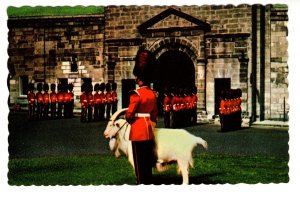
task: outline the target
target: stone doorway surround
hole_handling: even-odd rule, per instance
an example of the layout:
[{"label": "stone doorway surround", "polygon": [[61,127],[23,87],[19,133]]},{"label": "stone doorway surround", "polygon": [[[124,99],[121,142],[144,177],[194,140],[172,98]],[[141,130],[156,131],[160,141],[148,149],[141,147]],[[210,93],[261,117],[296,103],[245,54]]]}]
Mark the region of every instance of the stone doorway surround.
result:
[{"label": "stone doorway surround", "polygon": [[174,8],[169,8],[141,24],[137,28],[144,39],[143,45],[148,49],[154,53],[157,59],[167,52],[176,51],[185,54],[191,61],[194,66],[194,74],[195,84],[197,88],[198,96],[198,108],[204,110],[205,110],[205,61],[205,33],[210,31],[210,25],[203,21]]}]

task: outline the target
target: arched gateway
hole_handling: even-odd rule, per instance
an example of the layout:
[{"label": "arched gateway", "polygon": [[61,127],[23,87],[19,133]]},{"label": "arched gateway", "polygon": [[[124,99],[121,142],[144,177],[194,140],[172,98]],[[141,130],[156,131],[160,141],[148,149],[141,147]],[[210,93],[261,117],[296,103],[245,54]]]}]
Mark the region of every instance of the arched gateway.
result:
[{"label": "arched gateway", "polygon": [[159,93],[159,103],[163,103],[165,88],[171,89],[172,88],[178,89],[181,88],[189,88],[195,86],[195,69],[194,64],[189,56],[185,53],[181,51],[177,50],[170,50],[163,53],[157,60],[155,71],[155,78],[153,86],[154,90]]},{"label": "arched gateway", "polygon": [[137,28],[139,32],[144,38],[143,42],[147,48],[153,52],[157,59],[157,67],[155,68],[156,78],[154,82],[154,90],[158,91],[162,97],[165,87],[175,87],[179,88],[192,87],[196,86],[198,88],[199,108],[204,109],[205,107],[205,80],[205,48],[204,44],[205,44],[204,38],[205,32],[210,31],[210,25],[200,20],[182,12],[179,10],[170,8],[151,18],[140,25]]},{"label": "arched gateway", "polygon": [[154,84],[154,86],[160,88],[158,89],[165,87],[173,87],[171,86],[180,87],[191,87],[195,85],[195,70],[194,65],[189,56],[183,52],[182,51],[174,50],[175,51],[171,50],[162,54],[157,60],[156,69],[157,73],[155,76],[156,80]]}]

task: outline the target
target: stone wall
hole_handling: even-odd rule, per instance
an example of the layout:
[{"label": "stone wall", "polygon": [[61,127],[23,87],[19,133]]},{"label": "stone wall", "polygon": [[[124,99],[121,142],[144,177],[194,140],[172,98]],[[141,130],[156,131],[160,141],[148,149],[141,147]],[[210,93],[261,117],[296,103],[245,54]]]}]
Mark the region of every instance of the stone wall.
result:
[{"label": "stone wall", "polygon": [[[289,100],[288,85],[288,40],[287,41],[288,33],[288,23],[287,10],[285,9],[273,8],[272,11],[270,26],[271,30],[271,52],[270,56],[271,62],[271,70],[270,68],[271,74],[270,78],[271,88],[271,113],[272,119],[278,119],[283,120],[284,114],[285,113],[287,114],[289,109],[288,98]],[[289,118],[286,114],[286,120]],[[286,110],[284,113],[284,109]]]},{"label": "stone wall", "polygon": [[[8,68],[16,73],[10,80],[10,103],[20,102],[24,96],[20,92],[19,80],[21,76],[28,76],[28,82],[42,82],[59,84],[61,79],[66,79],[68,83],[74,83],[74,93],[76,97],[76,105],[78,105],[78,99],[83,78],[91,78],[93,83],[105,81],[103,55],[104,33],[104,23],[103,16],[81,16],[77,17],[49,17],[45,18],[41,17],[37,18],[12,18],[8,20],[9,33],[8,34],[9,43],[8,50],[9,57],[8,62]],[[77,62],[78,70],[74,72],[70,70],[73,59]]]}]

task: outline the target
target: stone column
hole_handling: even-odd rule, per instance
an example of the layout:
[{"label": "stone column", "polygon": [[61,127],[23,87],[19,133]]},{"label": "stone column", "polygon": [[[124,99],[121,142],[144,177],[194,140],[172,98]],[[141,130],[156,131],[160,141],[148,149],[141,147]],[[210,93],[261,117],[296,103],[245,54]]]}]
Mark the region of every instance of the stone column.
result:
[{"label": "stone column", "polygon": [[205,87],[205,62],[203,61],[198,61],[196,65],[195,74],[195,84],[197,88],[198,104],[197,108],[201,110],[205,110],[206,102],[205,96],[206,92]]},{"label": "stone column", "polygon": [[240,87],[242,91],[242,109],[243,113],[244,111],[248,112],[248,65],[249,59],[245,53],[241,53],[243,54],[239,57],[240,69],[240,74],[239,72],[240,80]]}]

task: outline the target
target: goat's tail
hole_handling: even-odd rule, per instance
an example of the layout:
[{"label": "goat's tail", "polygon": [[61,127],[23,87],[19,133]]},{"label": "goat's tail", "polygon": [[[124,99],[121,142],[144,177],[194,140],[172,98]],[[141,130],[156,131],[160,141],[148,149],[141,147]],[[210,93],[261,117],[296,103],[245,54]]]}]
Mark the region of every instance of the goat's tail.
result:
[{"label": "goat's tail", "polygon": [[207,151],[208,148],[208,143],[200,137],[196,137],[196,141],[197,143],[202,145]]}]

